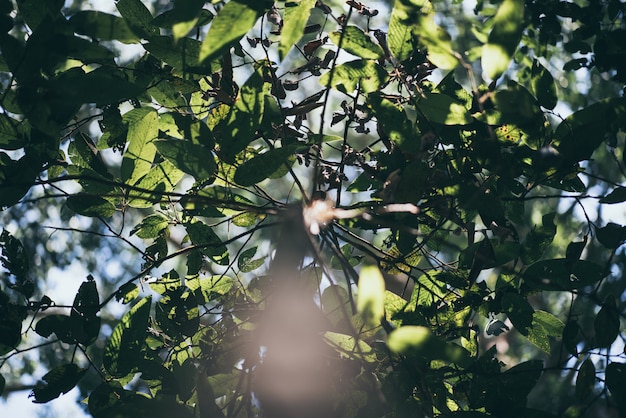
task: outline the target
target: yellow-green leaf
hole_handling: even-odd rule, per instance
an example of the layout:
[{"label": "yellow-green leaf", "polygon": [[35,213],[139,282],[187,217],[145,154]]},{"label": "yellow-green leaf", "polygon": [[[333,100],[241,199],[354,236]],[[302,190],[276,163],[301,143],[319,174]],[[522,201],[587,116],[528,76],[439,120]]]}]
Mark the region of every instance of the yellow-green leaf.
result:
[{"label": "yellow-green leaf", "polygon": [[280,58],[284,59],[288,52],[298,41],[302,36],[308,19],[311,13],[311,9],[315,6],[316,0],[299,0],[295,1],[286,1],[283,22],[284,24],[281,33],[279,50]]},{"label": "yellow-green leaf", "polygon": [[384,315],[385,309],[385,283],[382,274],[377,266],[370,265],[362,267],[359,276],[357,299],[357,309],[363,318],[366,324],[371,325],[378,325]]},{"label": "yellow-green leaf", "polygon": [[384,55],[383,49],[377,44],[373,42],[371,38],[356,26],[346,26],[342,32],[336,31],[329,34],[330,40],[338,46],[350,53],[365,59],[377,59],[383,57]]},{"label": "yellow-green leaf", "polygon": [[494,18],[494,25],[492,30],[489,35],[487,44],[483,46],[482,65],[483,69],[490,78],[496,79],[506,71],[513,55],[521,38],[523,29],[524,9],[524,0],[504,0],[500,6]]}]

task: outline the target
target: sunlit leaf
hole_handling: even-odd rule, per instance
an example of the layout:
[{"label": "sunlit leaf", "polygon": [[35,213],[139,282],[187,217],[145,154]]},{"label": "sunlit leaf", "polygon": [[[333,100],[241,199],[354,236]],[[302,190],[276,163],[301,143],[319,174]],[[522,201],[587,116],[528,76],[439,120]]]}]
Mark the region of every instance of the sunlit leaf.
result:
[{"label": "sunlit leaf", "polygon": [[492,30],[489,35],[488,43],[483,46],[482,63],[482,68],[491,79],[496,79],[506,71],[513,55],[521,38],[523,29],[524,9],[524,0],[504,0],[500,5],[494,19],[494,25]]},{"label": "sunlit leaf", "polygon": [[377,266],[369,265],[361,268],[359,275],[357,299],[357,309],[367,325],[373,326],[378,325],[383,317],[385,312],[385,283],[382,274]]},{"label": "sunlit leaf", "polygon": [[280,58],[283,60],[289,51],[298,41],[302,36],[308,19],[315,4],[315,0],[302,0],[296,1],[292,0],[285,2],[285,6],[283,22],[281,33],[279,50]]},{"label": "sunlit leaf", "polygon": [[163,200],[165,195],[173,190],[184,175],[183,171],[176,168],[173,164],[166,160],[155,166],[130,189],[128,193],[128,205],[137,208],[144,208],[149,207]]},{"label": "sunlit leaf", "polygon": [[329,331],[324,333],[324,340],[343,357],[352,360],[361,360],[370,363],[376,362],[376,355],[372,348],[367,343],[352,336]]},{"label": "sunlit leaf", "polygon": [[220,53],[227,47],[241,39],[254,25],[258,19],[272,4],[264,0],[232,0],[226,3],[213,20],[200,50],[199,61],[201,62],[208,59],[212,59]]},{"label": "sunlit leaf", "polygon": [[122,179],[126,184],[133,185],[142,177],[150,171],[156,153],[156,149],[152,141],[158,137],[158,122],[157,113],[153,108],[147,107],[143,107],[127,112],[124,116],[125,123],[128,123],[128,139],[129,145],[124,154],[121,170]]},{"label": "sunlit leaf", "polygon": [[212,151],[201,145],[192,143],[184,140],[158,140],[153,142],[160,154],[173,163],[175,167],[193,176],[198,181],[202,181],[214,176],[216,167],[215,161]]},{"label": "sunlit leaf", "polygon": [[112,216],[116,211],[116,206],[109,201],[99,196],[83,193],[78,193],[80,194],[73,195],[68,198],[66,202],[67,206],[73,211],[81,215],[91,217],[102,217],[106,218]]},{"label": "sunlit leaf", "polygon": [[364,93],[370,93],[376,91],[387,81],[388,75],[384,68],[374,61],[364,60],[356,60],[341,64],[336,66],[332,72],[327,72],[320,77],[319,82],[322,86],[329,86],[345,93],[351,93],[358,88]]},{"label": "sunlit leaf", "polygon": [[351,25],[344,27],[342,32],[337,31],[329,33],[329,37],[332,42],[339,46],[341,40],[341,48],[352,54],[365,59],[377,59],[383,57],[384,53],[381,47],[377,44],[366,34],[362,30],[355,26]]},{"label": "sunlit leaf", "polygon": [[257,247],[253,247],[246,250],[241,253],[238,259],[238,267],[240,271],[245,272],[250,272],[258,268],[263,265],[265,261],[265,257],[254,259],[257,249]]},{"label": "sunlit leaf", "polygon": [[473,118],[464,106],[449,96],[443,94],[433,93],[428,93],[418,101],[417,105],[420,110],[430,121],[446,125],[466,125],[472,122]]}]

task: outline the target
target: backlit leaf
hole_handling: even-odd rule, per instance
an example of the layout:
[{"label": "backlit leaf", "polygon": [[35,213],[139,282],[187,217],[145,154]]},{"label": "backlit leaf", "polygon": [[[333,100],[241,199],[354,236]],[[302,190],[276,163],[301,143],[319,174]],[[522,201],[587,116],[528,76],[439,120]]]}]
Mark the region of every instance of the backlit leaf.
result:
[{"label": "backlit leaf", "polygon": [[156,152],[156,148],[152,142],[158,137],[158,122],[157,113],[153,108],[147,107],[142,108],[134,109],[125,114],[123,118],[128,125],[128,140],[129,144],[128,148],[125,152],[121,168],[121,173],[122,179],[126,184],[133,185],[142,177],[150,171]]},{"label": "backlit leaf", "polygon": [[379,325],[380,321],[383,317],[385,312],[385,283],[382,274],[377,266],[369,265],[361,268],[359,275],[357,298],[357,309],[367,325],[374,326]]},{"label": "backlit leaf", "polygon": [[283,147],[269,150],[262,154],[257,155],[243,163],[235,170],[234,181],[241,186],[250,186],[262,181],[271,176],[285,165],[290,166],[290,157],[293,155],[294,147]]},{"label": "backlit leaf", "polygon": [[345,93],[351,93],[358,88],[364,93],[370,93],[376,91],[387,81],[388,75],[385,69],[374,61],[364,60],[356,60],[341,64],[336,66],[333,72],[327,72],[320,77],[319,82],[322,86],[329,86]]},{"label": "backlit leaf", "polygon": [[315,0],[290,0],[285,2],[285,6],[283,22],[281,33],[279,49],[280,58],[283,60],[289,51],[298,41],[302,36],[311,11],[315,4]]},{"label": "backlit leaf", "polygon": [[158,140],[153,142],[160,154],[173,163],[175,167],[193,176],[199,182],[207,179],[215,175],[216,166],[213,154],[210,150],[199,144],[195,144],[185,140]]},{"label": "backlit leaf", "polygon": [[262,14],[269,9],[268,1],[264,0],[232,0],[226,3],[213,20],[200,50],[199,61],[201,62],[215,57],[227,47],[238,41],[251,29]]},{"label": "backlit leaf", "polygon": [[344,28],[342,33],[338,31],[329,33],[329,37],[332,42],[339,46],[341,40],[341,48],[352,54],[365,59],[377,59],[383,57],[384,53],[381,47],[377,44],[366,34],[362,30],[355,26],[349,25]]},{"label": "backlit leaf", "polygon": [[488,37],[488,43],[484,45],[482,56],[482,68],[491,79],[496,79],[506,71],[513,55],[521,38],[523,29],[524,9],[524,0],[504,0],[500,5],[494,19],[494,26]]},{"label": "backlit leaf", "polygon": [[473,118],[464,106],[449,96],[437,93],[426,93],[425,96],[418,101],[417,106],[430,121],[446,125],[466,125],[472,122]]}]

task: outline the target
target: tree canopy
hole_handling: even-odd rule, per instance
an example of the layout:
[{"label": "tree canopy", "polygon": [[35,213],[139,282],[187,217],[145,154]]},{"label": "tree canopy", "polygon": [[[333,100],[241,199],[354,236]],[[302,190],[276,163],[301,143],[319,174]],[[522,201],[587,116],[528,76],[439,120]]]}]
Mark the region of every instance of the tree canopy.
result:
[{"label": "tree canopy", "polygon": [[[178,0],[166,3],[118,0],[110,11],[95,11],[76,1],[0,0],[0,394],[28,387],[33,403],[48,403],[79,386],[86,412],[94,417],[486,417],[568,417],[626,415],[626,358],[622,328],[625,303],[626,177],[626,4],[618,0],[477,0],[400,0],[380,2],[293,0]],[[62,287],[68,301],[50,297],[52,271],[66,271],[75,262],[87,272],[81,284]]]}]

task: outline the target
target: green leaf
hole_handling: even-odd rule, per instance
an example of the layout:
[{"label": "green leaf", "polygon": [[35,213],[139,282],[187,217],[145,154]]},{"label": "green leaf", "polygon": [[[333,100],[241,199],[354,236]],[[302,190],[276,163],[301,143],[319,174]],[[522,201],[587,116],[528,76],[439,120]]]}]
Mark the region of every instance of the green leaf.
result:
[{"label": "green leaf", "polygon": [[284,12],[283,25],[280,38],[279,53],[281,60],[285,58],[290,49],[295,45],[302,36],[307,22],[313,8],[316,2],[315,0],[289,0],[285,2],[285,8]]},{"label": "green leaf", "polygon": [[379,125],[392,142],[400,147],[404,152],[418,153],[421,149],[421,143],[419,135],[416,135],[416,129],[409,120],[404,110],[387,99],[379,92],[373,92],[368,97],[368,102],[374,112]]},{"label": "green leaf", "polygon": [[339,47],[340,40],[342,41],[341,48],[352,54],[364,59],[376,59],[384,57],[384,50],[377,44],[373,42],[371,38],[360,29],[358,27],[349,25],[344,28],[343,32],[337,31],[329,33],[329,39]]},{"label": "green leaf", "polygon": [[365,323],[370,326],[375,326],[379,325],[381,320],[384,316],[385,312],[385,281],[378,267],[374,265],[362,266],[359,275],[357,297],[357,310],[362,317]]},{"label": "green leaf", "polygon": [[524,0],[504,0],[499,7],[494,19],[494,26],[488,37],[488,43],[483,46],[482,61],[482,68],[491,79],[496,79],[505,72],[518,45],[524,28],[523,24],[524,18]]},{"label": "green leaf", "polygon": [[212,152],[208,149],[201,145],[192,143],[185,140],[156,140],[153,143],[161,155],[174,164],[175,167],[191,175],[199,182],[209,179],[215,175],[216,168],[215,159]]},{"label": "green leaf", "polygon": [[221,275],[211,276],[212,277],[196,278],[190,279],[186,281],[187,286],[194,292],[200,290],[203,300],[206,302],[212,301],[224,296],[234,287],[234,280],[230,277]]},{"label": "green leaf", "polygon": [[452,49],[450,35],[441,27],[434,22],[436,17],[434,13],[430,13],[420,17],[416,30],[419,35],[419,42],[427,47],[429,61],[439,68],[445,70],[452,70],[457,66],[458,62],[457,54]]},{"label": "green leaf", "polygon": [[241,39],[255,24],[259,17],[269,9],[268,2],[264,0],[232,0],[226,3],[213,20],[206,36],[202,44],[199,57],[200,62],[212,59],[222,53],[224,49],[230,46]]},{"label": "green leaf", "polygon": [[556,84],[550,72],[536,60],[534,60],[531,72],[532,76],[531,83],[534,94],[539,104],[547,109],[554,109],[558,101],[557,96]]},{"label": "green leaf", "polygon": [[416,355],[424,358],[428,361],[435,360],[442,360],[457,364],[462,367],[469,367],[472,362],[469,352],[460,346],[453,343],[448,343],[433,334],[429,328],[421,326],[409,325],[405,325],[392,331],[389,335],[387,344],[391,352],[399,354],[410,355]]},{"label": "green leaf", "polygon": [[144,39],[159,34],[159,28],[152,24],[153,17],[150,12],[141,0],[120,0],[116,2],[116,7],[127,24],[136,35]]},{"label": "green leaf", "polygon": [[154,167],[133,186],[137,189],[130,189],[128,196],[128,205],[137,208],[146,208],[151,206],[164,200],[167,193],[171,192],[178,183],[183,178],[184,173],[176,168],[170,161],[163,161]]},{"label": "green leaf", "polygon": [[553,240],[557,230],[554,220],[556,213],[550,213],[542,216],[542,226],[540,227],[535,226],[529,233],[526,238],[522,247],[521,258],[524,264],[531,264],[538,261]]},{"label": "green leaf", "polygon": [[104,350],[103,361],[103,365],[110,375],[114,377],[122,377],[126,375],[137,368],[141,353],[145,345],[145,339],[151,305],[151,296],[148,296],[137,303],[126,313],[115,327],[107,344]]},{"label": "green leaf", "polygon": [[606,276],[601,265],[585,260],[580,260],[569,269],[567,259],[563,258],[558,259],[542,260],[537,262],[528,267],[523,274],[525,282],[531,289],[542,290],[556,290],[569,291],[573,289],[578,289],[596,283]]},{"label": "green leaf", "polygon": [[616,402],[623,407],[626,405],[626,364],[624,363],[611,362],[606,367],[605,374],[606,372],[606,384]]},{"label": "green leaf", "polygon": [[233,178],[236,183],[244,187],[251,186],[268,178],[281,169],[285,165],[290,166],[293,161],[292,157],[295,149],[292,145],[285,147],[272,149],[262,154],[257,155],[241,164],[236,170]]},{"label": "green leaf", "polygon": [[565,326],[563,330],[562,340],[564,346],[568,351],[571,355],[577,356],[578,354],[577,344],[579,340],[578,338],[579,330],[579,324],[575,321],[569,321]]},{"label": "green leaf", "polygon": [[416,48],[413,32],[415,29],[420,16],[422,7],[426,8],[425,2],[413,1],[396,0],[390,17],[387,38],[387,42],[390,50],[394,57],[399,61],[404,61],[410,57],[414,52]]},{"label": "green leaf", "polygon": [[123,18],[102,12],[89,10],[84,10],[76,13],[69,19],[69,23],[75,32],[95,39],[104,40],[116,40],[125,43],[136,43],[140,40],[131,29]]},{"label": "green leaf", "polygon": [[341,357],[354,360],[364,361],[368,363],[372,363],[376,362],[376,354],[370,345],[363,341],[352,336],[328,331],[324,333],[324,338],[325,342],[339,353]]},{"label": "green leaf", "polygon": [[234,164],[236,155],[245,149],[248,145],[255,138],[255,134],[262,120],[265,110],[265,99],[270,93],[271,87],[270,83],[265,83],[262,76],[259,72],[255,72],[240,89],[239,94],[234,106],[231,110],[229,117],[225,122],[219,124],[216,129],[221,132],[222,136],[216,136],[217,139],[221,138],[219,156],[226,162],[230,164]]},{"label": "green leaf", "polygon": [[122,179],[126,184],[133,185],[142,177],[150,171],[156,154],[156,148],[152,142],[158,137],[158,118],[157,113],[153,108],[147,107],[142,107],[127,112],[124,116],[125,123],[128,123],[128,139],[129,145],[124,154],[121,169],[121,175]]},{"label": "green leaf", "polygon": [[621,203],[626,201],[626,187],[620,187],[618,186],[606,196],[602,197],[599,201],[600,203],[609,204]]},{"label": "green leaf", "polygon": [[607,296],[602,307],[594,319],[595,343],[596,346],[602,348],[609,348],[620,333],[620,319],[618,310],[614,296]]},{"label": "green leaf", "polygon": [[100,329],[101,319],[95,315],[99,310],[99,297],[96,285],[93,277],[89,276],[88,280],[82,283],[75,297],[70,316],[70,320],[72,321],[73,335],[77,342],[84,345],[88,345],[94,342],[98,336]]},{"label": "green leaf", "polygon": [[528,336],[532,328],[532,326],[534,311],[526,298],[517,293],[507,292],[502,297],[501,303],[503,312],[507,314],[508,317],[517,330],[523,335]]},{"label": "green leaf", "polygon": [[168,218],[161,214],[157,214],[150,215],[145,218],[130,231],[130,235],[136,234],[140,238],[147,239],[151,239],[155,238],[161,234],[164,229],[168,227],[169,223]]},{"label": "green leaf", "polygon": [[323,86],[329,86],[348,94],[354,92],[358,87],[362,93],[369,93],[377,91],[380,87],[386,83],[388,76],[386,70],[374,61],[364,60],[356,60],[341,64],[335,67],[333,71],[326,72],[319,79],[319,83]]},{"label": "green leaf", "polygon": [[530,342],[543,351],[548,354],[550,353],[550,344],[549,337],[560,337],[565,325],[560,320],[550,313],[543,311],[536,311],[533,313],[532,324],[527,330],[527,334],[522,333],[527,337]]},{"label": "green leaf", "polygon": [[250,272],[258,268],[264,264],[265,257],[253,259],[257,250],[256,246],[243,251],[240,255],[238,259],[238,267],[240,271],[245,273]]},{"label": "green leaf", "polygon": [[615,121],[626,116],[626,100],[622,98],[614,98],[598,102],[573,113],[560,123],[555,132],[555,140],[560,156],[569,161],[576,162],[589,159],[595,151],[605,139],[605,135],[610,132],[611,126]]},{"label": "green leaf", "polygon": [[592,361],[588,357],[581,365],[578,371],[575,383],[575,389],[576,397],[581,401],[588,397],[593,391],[595,384],[595,377],[596,370],[594,365]]},{"label": "green leaf", "polygon": [[59,340],[69,344],[75,344],[76,340],[74,333],[73,326],[74,324],[68,315],[54,314],[44,317],[38,321],[35,327],[35,332],[43,337],[47,338],[54,333]]},{"label": "green leaf", "polygon": [[139,288],[136,284],[132,283],[126,283],[119,288],[115,294],[116,300],[120,301],[124,304],[127,304],[134,300],[139,296],[140,292]]},{"label": "green leaf", "polygon": [[67,206],[73,211],[78,214],[89,217],[100,217],[107,218],[113,215],[116,211],[115,205],[109,201],[101,197],[85,193],[79,193],[69,197],[66,202]]},{"label": "green leaf", "polygon": [[599,242],[605,247],[609,249],[615,249],[622,245],[626,240],[626,226],[619,225],[611,222],[608,222],[604,227],[596,229],[596,235]]},{"label": "green leaf", "polygon": [[24,147],[28,138],[30,130],[27,123],[21,122],[9,117],[5,112],[0,115],[0,149],[9,150],[17,150]]},{"label": "green leaf", "polygon": [[51,370],[42,377],[42,381],[38,382],[34,387],[29,397],[33,397],[33,403],[45,403],[60,396],[68,392],[75,387],[78,382],[83,376],[87,370],[80,368],[74,364],[67,364],[58,366]]},{"label": "green leaf", "polygon": [[437,93],[425,93],[425,96],[417,102],[417,106],[423,114],[427,117],[429,121],[446,125],[465,125],[470,124],[473,120],[470,114],[464,106],[449,96]]},{"label": "green leaf", "polygon": [[211,71],[211,63],[200,64],[198,57],[202,43],[194,39],[186,38],[181,39],[176,43],[172,37],[168,36],[153,36],[149,38],[149,42],[142,45],[146,50],[156,57],[172,66],[180,72],[207,73]]},{"label": "green leaf", "polygon": [[195,219],[193,222],[186,223],[185,227],[193,244],[199,247],[200,251],[219,265],[228,265],[229,259],[228,249],[226,247],[211,227]]}]

